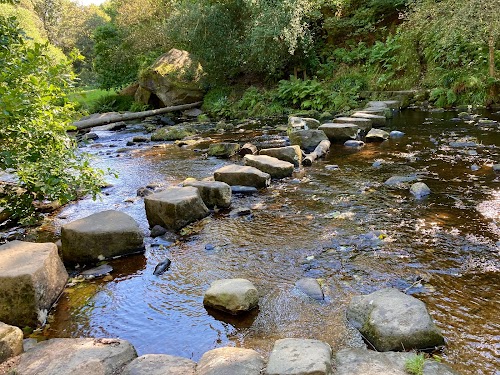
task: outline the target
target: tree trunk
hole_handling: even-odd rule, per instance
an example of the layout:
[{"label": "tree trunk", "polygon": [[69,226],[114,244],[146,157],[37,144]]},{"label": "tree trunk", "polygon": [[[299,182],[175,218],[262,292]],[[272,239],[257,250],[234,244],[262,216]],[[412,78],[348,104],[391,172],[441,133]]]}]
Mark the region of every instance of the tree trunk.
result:
[{"label": "tree trunk", "polygon": [[319,143],[319,144],[312,153],[311,153],[304,158],[302,162],[302,165],[307,166],[311,166],[313,162],[317,159],[322,157],[323,156],[327,153],[329,149],[331,144],[329,140],[324,140]]},{"label": "tree trunk", "polygon": [[488,41],[489,53],[489,74],[491,78],[495,78],[496,74],[495,69],[495,40],[493,32],[490,29]]},{"label": "tree trunk", "polygon": [[121,121],[125,121],[138,119],[170,112],[184,110],[194,108],[200,106],[203,102],[195,102],[197,103],[186,104],[182,105],[174,106],[151,110],[139,112],[133,112],[120,114],[112,113],[114,114],[105,115],[102,117],[84,120],[77,121],[72,124],[72,126],[76,127],[76,130],[80,130],[97,126],[104,125]]}]

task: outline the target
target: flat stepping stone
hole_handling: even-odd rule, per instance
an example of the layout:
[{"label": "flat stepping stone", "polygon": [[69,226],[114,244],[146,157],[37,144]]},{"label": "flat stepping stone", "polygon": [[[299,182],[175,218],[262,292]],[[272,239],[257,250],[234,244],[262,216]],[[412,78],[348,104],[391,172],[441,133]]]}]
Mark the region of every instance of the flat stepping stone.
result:
[{"label": "flat stepping stone", "polygon": [[221,208],[228,208],[231,204],[231,195],[232,197],[231,187],[227,184],[223,182],[217,181],[204,181],[190,180],[183,183],[184,186],[191,186],[197,188],[203,201],[208,208],[212,208],[216,207]]},{"label": "flat stepping stone", "polygon": [[321,287],[317,280],[312,278],[303,278],[298,280],[295,284],[298,290],[315,300],[320,301],[324,300],[324,295]]},{"label": "flat stepping stone", "polygon": [[295,167],[299,167],[302,162],[302,151],[299,146],[295,145],[294,146],[290,146],[264,149],[260,150],[259,155],[266,155],[294,164]]},{"label": "flat stepping stone", "polygon": [[129,342],[120,339],[66,338],[58,338],[41,342],[34,347],[20,356],[18,365],[16,367],[16,373],[26,375],[82,374],[103,375],[117,375],[125,365],[137,357],[135,349]]},{"label": "flat stepping stone", "polygon": [[385,101],[369,101],[366,106],[368,108],[389,108]]},{"label": "flat stepping stone", "polygon": [[328,139],[326,135],[323,131],[319,129],[314,130],[310,129],[308,130],[304,130],[294,131],[290,133],[289,137],[292,145],[298,145],[302,149],[307,152],[312,152],[316,147],[322,140],[326,140]]},{"label": "flat stepping stone", "polygon": [[66,270],[58,254],[57,246],[53,243],[36,243],[24,242],[16,240],[0,246],[0,321],[17,327],[35,326],[39,323],[45,323],[39,321],[39,312],[47,312],[57,299],[64,288],[68,277]]},{"label": "flat stepping stone", "polygon": [[186,186],[188,187],[171,187],[161,192],[150,195],[144,198],[146,214],[150,227],[158,225],[168,229],[178,230],[193,222],[204,218],[209,215],[209,211],[201,197],[199,191],[196,187]]},{"label": "flat stepping stone", "polygon": [[366,142],[381,142],[385,140],[389,139],[389,133],[383,130],[379,129],[372,129],[366,134],[365,138]]},{"label": "flat stepping stone", "polygon": [[333,119],[333,123],[349,124],[353,124],[358,126],[361,131],[368,132],[372,127],[372,120],[366,118],[354,117],[340,117]]},{"label": "flat stepping stone", "polygon": [[265,188],[270,185],[271,176],[267,173],[265,173],[254,167],[248,166],[242,166],[233,164],[222,167],[214,172],[214,180],[224,182],[231,186],[236,185],[251,186],[257,188]]},{"label": "flat stepping stone", "polygon": [[441,333],[435,325],[423,302],[392,288],[386,288],[364,296],[356,296],[352,298],[347,310],[347,320],[379,351],[385,351],[421,349],[426,349],[444,345],[444,339]]},{"label": "flat stepping stone", "polygon": [[12,357],[19,355],[23,352],[23,333],[20,328],[13,326],[0,322],[0,363],[1,363]]},{"label": "flat stepping stone", "polygon": [[386,108],[368,107],[358,111],[356,112],[364,113],[368,113],[382,116],[386,117],[386,112],[390,109]]},{"label": "flat stepping stone", "polygon": [[205,353],[200,360],[197,366],[196,375],[260,375],[264,365],[264,361],[261,355],[254,350],[234,347],[224,347],[211,350]]},{"label": "flat stepping stone", "polygon": [[144,249],[143,240],[143,235],[137,222],[130,216],[122,212],[113,210],[109,210],[90,215],[90,216],[63,225],[61,230],[62,252],[64,261],[71,263],[96,262],[99,260],[130,254]]},{"label": "flat stepping stone", "polygon": [[245,165],[254,167],[260,170],[265,173],[267,173],[272,177],[270,178],[279,179],[291,176],[294,170],[294,164],[270,156],[264,155],[245,155],[243,159]]},{"label": "flat stepping stone", "polygon": [[257,289],[255,287],[249,280],[243,279],[221,279],[213,282],[208,290],[205,292],[203,301],[204,305],[209,307],[235,315],[249,311],[258,306],[258,302],[259,298]]},{"label": "flat stepping stone", "polygon": [[369,113],[359,112],[357,112],[351,115],[351,117],[354,117],[367,119],[371,120],[373,126],[384,126],[386,123],[386,119],[385,115],[380,115]]},{"label": "flat stepping stone", "polygon": [[270,375],[327,375],[332,374],[331,359],[331,347],[326,343],[318,340],[289,338],[276,341],[270,355],[267,367],[265,374]]},{"label": "flat stepping stone", "polygon": [[121,374],[122,375],[195,375],[196,362],[186,358],[164,354],[147,354],[134,359],[126,366]]},{"label": "flat stepping stone", "polygon": [[325,123],[318,128],[323,131],[331,142],[335,143],[344,142],[347,140],[354,140],[358,136],[359,128],[356,124],[350,123]]}]

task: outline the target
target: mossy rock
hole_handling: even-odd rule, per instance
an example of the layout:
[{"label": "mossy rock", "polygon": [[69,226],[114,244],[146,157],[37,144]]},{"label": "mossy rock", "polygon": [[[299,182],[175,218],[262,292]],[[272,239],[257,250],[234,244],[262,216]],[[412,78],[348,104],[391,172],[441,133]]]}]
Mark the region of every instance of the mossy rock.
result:
[{"label": "mossy rock", "polygon": [[174,126],[168,127],[161,128],[154,132],[151,136],[151,141],[171,141],[180,140],[186,137],[191,136],[195,134],[194,132],[184,127],[178,126]]}]

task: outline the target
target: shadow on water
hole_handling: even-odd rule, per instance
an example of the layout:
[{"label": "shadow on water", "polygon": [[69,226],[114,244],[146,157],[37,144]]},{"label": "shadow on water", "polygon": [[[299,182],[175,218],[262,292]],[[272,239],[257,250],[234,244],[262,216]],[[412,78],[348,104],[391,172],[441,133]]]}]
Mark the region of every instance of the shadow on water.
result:
[{"label": "shadow on water", "polygon": [[[326,341],[336,350],[346,346],[363,346],[361,339],[345,322],[345,308],[352,296],[390,286],[414,295],[426,303],[448,342],[442,358],[464,374],[499,374],[500,332],[498,317],[500,313],[500,200],[499,177],[490,167],[499,161],[500,130],[451,120],[455,114],[406,111],[395,115],[387,127],[405,132],[405,137],[367,146],[357,152],[335,144],[327,157],[306,170],[305,178],[277,181],[266,191],[252,197],[234,197],[233,207],[253,207],[253,217],[232,217],[223,211],[203,221],[190,236],[156,246],[150,238],[145,254],[111,261],[115,270],[111,281],[95,280],[68,288],[54,312],[50,326],[44,332],[49,337],[70,337],[105,336],[129,339],[140,353],[168,353],[198,360],[206,350],[227,345],[250,347],[268,355],[276,338],[307,337]],[[130,133],[102,132],[98,142],[85,148],[98,156],[97,166],[115,169],[120,175],[105,192],[101,201],[83,200],[66,207],[45,227],[57,233],[62,224],[104,209],[116,209],[132,215],[147,234],[148,228],[142,199],[135,197],[137,188],[150,184],[162,186],[176,185],[187,177],[203,178],[230,161],[202,157],[199,153],[170,144],[131,148],[117,152],[131,137]],[[209,311],[203,307],[203,294],[213,280],[234,277],[249,278],[260,292],[259,310],[241,320]],[[432,194],[424,200],[415,200],[406,189],[391,189],[383,183],[393,175],[416,175],[431,188]],[[303,276],[320,279],[325,295],[325,302],[314,302],[294,288],[294,283]],[[166,257],[172,260],[171,268],[160,276],[153,276],[154,266]],[[237,139],[254,136],[255,129],[217,137]]]}]

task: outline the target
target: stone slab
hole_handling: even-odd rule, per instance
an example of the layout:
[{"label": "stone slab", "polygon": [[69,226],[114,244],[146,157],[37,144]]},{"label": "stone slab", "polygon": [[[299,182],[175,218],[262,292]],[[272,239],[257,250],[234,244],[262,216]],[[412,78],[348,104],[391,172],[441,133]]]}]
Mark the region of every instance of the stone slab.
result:
[{"label": "stone slab", "polygon": [[265,173],[254,167],[248,166],[242,166],[233,164],[222,167],[214,172],[214,176],[215,180],[224,182],[231,186],[237,185],[242,186],[252,186],[256,188],[265,188],[270,185],[271,176],[267,173]]},{"label": "stone slab", "polygon": [[122,375],[195,375],[196,363],[193,361],[186,358],[164,354],[146,354],[132,360],[123,370]]},{"label": "stone slab", "polygon": [[249,349],[230,347],[224,347],[211,350],[205,353],[200,360],[198,364],[196,374],[199,375],[260,375],[264,365],[264,360],[256,351]]},{"label": "stone slab", "polygon": [[333,123],[349,124],[353,124],[358,126],[361,131],[368,132],[372,127],[372,120],[364,118],[356,117],[340,117],[333,119]]},{"label": "stone slab", "polygon": [[184,186],[191,186],[197,188],[203,201],[208,208],[212,208],[216,207],[221,208],[228,208],[231,204],[231,200],[232,194],[231,187],[227,184],[223,182],[217,181],[204,181],[190,180],[183,183]]},{"label": "stone slab", "polygon": [[295,167],[299,167],[302,162],[302,152],[298,144],[293,146],[288,146],[284,147],[263,149],[259,151],[259,155],[265,155],[277,158],[278,159],[294,164]]},{"label": "stone slab", "polygon": [[344,142],[347,140],[352,140],[356,139],[359,131],[359,127],[355,124],[351,123],[325,123],[318,128],[324,131],[329,140],[334,143],[339,143]]},{"label": "stone slab", "polygon": [[270,156],[264,155],[245,155],[243,159],[245,165],[254,167],[260,170],[265,173],[268,173],[272,178],[279,179],[291,176],[293,172],[294,168],[294,164]]}]

